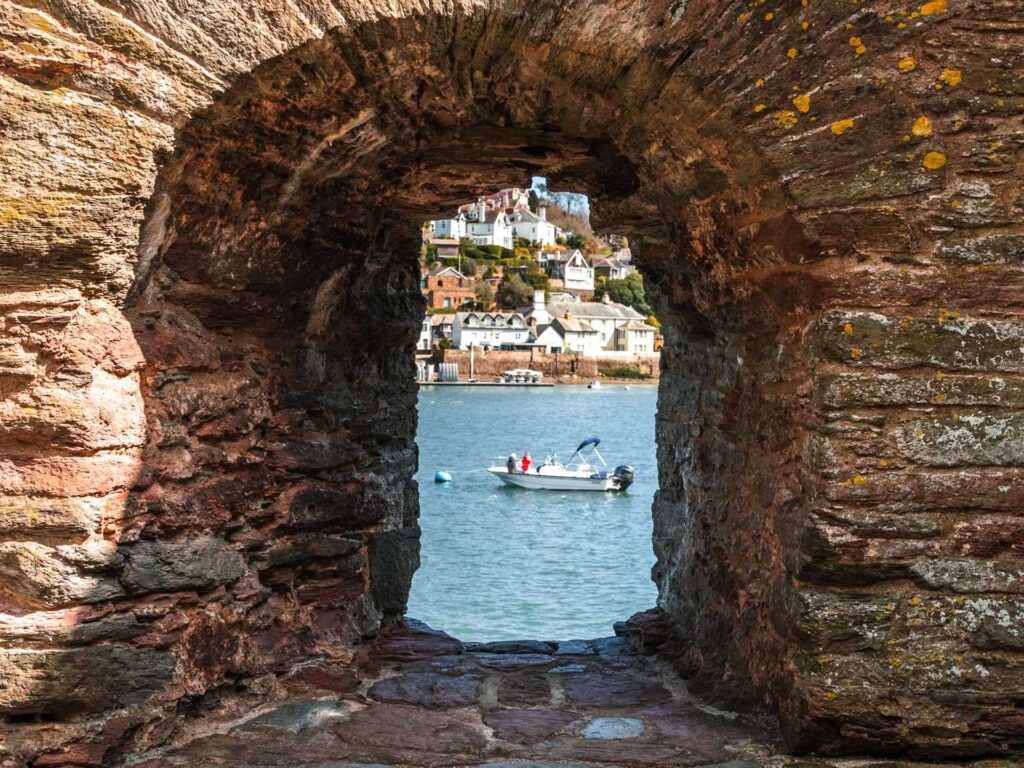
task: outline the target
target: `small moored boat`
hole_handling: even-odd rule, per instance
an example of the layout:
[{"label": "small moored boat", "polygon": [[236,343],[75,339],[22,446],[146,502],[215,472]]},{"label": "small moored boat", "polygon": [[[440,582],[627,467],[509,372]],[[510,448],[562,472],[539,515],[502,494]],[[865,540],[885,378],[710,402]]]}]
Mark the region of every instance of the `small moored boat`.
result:
[{"label": "small moored boat", "polygon": [[600,381],[595,379],[587,384],[588,389],[600,389],[602,386]]},{"label": "small moored boat", "polygon": [[[529,489],[548,490],[611,491],[624,491],[633,483],[634,473],[631,466],[619,465],[610,473],[602,456],[596,449],[601,440],[595,436],[583,441],[566,464],[559,463],[556,456],[550,457],[543,463],[524,472],[518,470],[513,462],[505,466],[491,466],[488,471],[495,475],[505,484]],[[593,457],[600,461],[599,465],[591,465]]]}]

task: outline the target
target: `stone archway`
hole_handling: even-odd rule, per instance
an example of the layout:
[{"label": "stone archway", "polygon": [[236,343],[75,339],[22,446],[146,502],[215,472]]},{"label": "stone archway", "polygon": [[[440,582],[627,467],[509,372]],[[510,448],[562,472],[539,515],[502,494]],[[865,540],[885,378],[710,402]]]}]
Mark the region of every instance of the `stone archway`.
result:
[{"label": "stone archway", "polygon": [[5,158],[12,182],[0,268],[13,290],[4,293],[5,419],[3,596],[7,689],[0,710],[50,748],[72,739],[101,755],[127,736],[153,744],[176,706],[227,685],[269,686],[315,661],[344,671],[355,642],[401,611],[416,557],[414,405],[409,347],[420,313],[412,268],[415,218],[499,175],[540,170],[593,193],[601,221],[641,236],[644,270],[660,290],[667,337],[658,427],[661,490],[655,504],[656,582],[681,639],[677,662],[707,696],[777,709],[794,748],[852,752],[1001,753],[1021,745],[1013,680],[1020,674],[1017,398],[1019,311],[1013,114],[1021,107],[1010,74],[978,61],[979,48],[1013,44],[994,13],[934,1],[908,15],[886,7],[738,9],[722,4],[508,4],[398,13],[362,7],[243,13],[221,6],[197,22],[160,5],[144,11],[91,6],[14,10],[4,21],[12,73],[4,82],[6,103],[28,105],[9,128],[25,148]]}]

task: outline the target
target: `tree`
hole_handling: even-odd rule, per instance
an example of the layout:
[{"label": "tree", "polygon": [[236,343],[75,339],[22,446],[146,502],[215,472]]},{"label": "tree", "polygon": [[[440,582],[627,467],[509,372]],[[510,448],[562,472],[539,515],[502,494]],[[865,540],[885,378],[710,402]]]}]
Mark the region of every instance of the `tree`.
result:
[{"label": "tree", "polygon": [[628,306],[645,316],[652,314],[652,310],[646,300],[642,276],[637,273],[634,273],[621,280],[608,280],[599,284],[594,293],[606,291],[612,301]]},{"label": "tree", "polygon": [[572,233],[565,238],[566,245],[571,248],[576,249],[584,249],[587,244],[586,238],[578,234]]},{"label": "tree", "polygon": [[476,300],[485,310],[490,308],[494,302],[495,296],[495,292],[489,283],[485,282],[481,282],[476,285],[475,292]]},{"label": "tree", "polygon": [[496,276],[496,271],[492,265],[488,265],[485,270],[483,274],[483,279],[486,280],[494,279]]},{"label": "tree", "polygon": [[467,277],[473,277],[477,274],[478,268],[478,263],[472,258],[463,257],[461,260],[461,273]]},{"label": "tree", "polygon": [[522,280],[534,290],[541,290],[548,291],[550,287],[550,280],[547,274],[540,267],[536,262],[530,261],[526,266],[525,272],[522,275]]},{"label": "tree", "polygon": [[533,288],[528,284],[518,274],[512,273],[505,276],[499,286],[497,294],[497,301],[500,307],[507,309],[514,309],[528,305],[532,302]]}]

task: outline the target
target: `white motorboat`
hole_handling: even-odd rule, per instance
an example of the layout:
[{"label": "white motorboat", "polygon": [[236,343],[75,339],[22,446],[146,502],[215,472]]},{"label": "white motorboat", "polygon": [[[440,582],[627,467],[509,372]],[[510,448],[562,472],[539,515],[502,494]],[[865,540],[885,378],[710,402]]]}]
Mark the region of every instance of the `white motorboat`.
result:
[{"label": "white motorboat", "polygon": [[[495,475],[505,484],[529,489],[546,490],[596,491],[625,491],[634,481],[633,468],[627,465],[619,465],[610,473],[603,458],[597,450],[600,438],[591,437],[581,443],[566,464],[560,463],[555,456],[523,473],[512,459],[504,466],[491,466],[488,471]],[[593,457],[600,461],[599,465],[591,464]],[[581,452],[588,448],[586,455]]]},{"label": "white motorboat", "polygon": [[505,383],[539,383],[543,378],[543,372],[528,369],[512,369],[503,371]]},{"label": "white motorboat", "polygon": [[587,384],[588,389],[598,389],[602,388],[601,382],[595,379]]}]

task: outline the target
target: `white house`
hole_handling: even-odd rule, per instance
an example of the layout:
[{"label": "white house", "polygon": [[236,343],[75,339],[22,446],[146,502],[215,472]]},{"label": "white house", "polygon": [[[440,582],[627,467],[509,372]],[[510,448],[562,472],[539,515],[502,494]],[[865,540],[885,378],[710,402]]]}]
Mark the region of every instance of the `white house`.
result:
[{"label": "white house", "polygon": [[578,353],[582,355],[592,356],[597,354],[601,351],[600,340],[600,334],[586,322],[568,314],[563,317],[555,317],[550,326],[555,329],[564,341],[563,350]]},{"label": "white house", "polygon": [[434,238],[454,239],[456,242],[462,238],[467,237],[466,216],[460,212],[454,218],[434,220],[430,222],[430,227]]},{"label": "white house", "polygon": [[654,353],[654,339],[656,331],[655,327],[642,320],[633,319],[617,327],[615,333],[615,347],[617,351],[627,352],[636,354],[641,353]]},{"label": "white house", "polygon": [[421,325],[421,330],[416,349],[420,352],[429,352],[431,348],[432,336],[432,319],[431,315],[427,314],[424,319]]},{"label": "white house", "polygon": [[456,314],[453,324],[452,339],[453,347],[459,349],[467,349],[472,346],[479,348],[499,348],[527,344],[532,336],[526,320],[521,313],[483,312],[461,312]]},{"label": "white house", "polygon": [[[609,301],[606,295],[601,302],[567,301],[553,301],[548,303],[547,310],[553,317],[564,317],[568,312],[570,316],[585,322],[600,335],[599,349],[606,351],[618,351],[616,332],[618,328],[632,321],[645,321],[644,317],[630,307]],[[651,351],[653,351],[653,327],[651,327]]]},{"label": "white house", "polygon": [[565,339],[556,327],[552,323],[544,326],[537,326],[534,330],[534,336],[532,341],[532,345],[547,352],[562,352],[566,350],[566,346]]},{"label": "white house", "polygon": [[451,340],[453,335],[453,329],[455,313],[435,313],[429,315],[431,326],[431,341],[432,345],[437,344],[444,339]]},{"label": "white house", "polygon": [[571,251],[539,251],[536,256],[538,262],[550,277],[562,280],[565,291],[594,291],[594,270],[578,248]]},{"label": "white house", "polygon": [[512,224],[515,237],[531,241],[542,246],[554,245],[557,238],[561,236],[562,230],[547,220],[546,215],[546,207],[541,206],[538,213],[534,213],[527,208],[516,210],[512,215]]},{"label": "white house", "polygon": [[576,250],[564,265],[562,278],[565,289],[571,291],[594,291],[594,270],[586,260],[580,251]]}]

